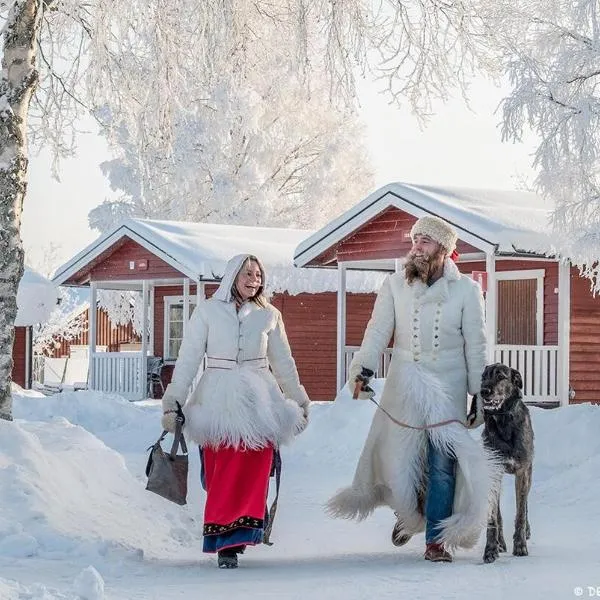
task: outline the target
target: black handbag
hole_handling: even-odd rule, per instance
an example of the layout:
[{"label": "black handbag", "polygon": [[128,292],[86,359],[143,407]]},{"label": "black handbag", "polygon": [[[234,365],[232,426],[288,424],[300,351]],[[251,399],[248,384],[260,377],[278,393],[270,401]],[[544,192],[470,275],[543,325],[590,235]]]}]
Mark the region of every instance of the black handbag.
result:
[{"label": "black handbag", "polygon": [[[182,432],[183,418],[177,417],[176,422],[176,429],[170,453],[164,453],[161,444],[168,432],[164,430],[156,443],[149,448],[150,452],[146,468],[146,475],[148,479],[146,489],[180,505],[185,505],[187,501],[188,453],[186,442]],[[183,454],[176,454],[180,445]]]}]

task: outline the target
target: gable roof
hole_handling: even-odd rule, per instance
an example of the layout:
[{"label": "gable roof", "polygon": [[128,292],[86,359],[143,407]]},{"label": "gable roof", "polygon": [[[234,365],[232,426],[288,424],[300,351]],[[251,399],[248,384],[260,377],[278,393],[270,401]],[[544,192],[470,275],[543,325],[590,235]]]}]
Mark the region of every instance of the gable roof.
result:
[{"label": "gable roof", "polygon": [[[56,271],[52,281],[59,285],[64,283],[125,238],[131,239],[170,265],[185,276],[197,281],[219,281],[228,260],[236,254],[245,253],[253,254],[259,257],[267,269],[267,284],[270,291],[287,291],[291,293],[333,291],[337,289],[337,280],[334,273],[311,273],[293,266],[293,257],[296,246],[314,232],[309,230],[183,222],[160,220],[127,219],[84,249]],[[348,285],[351,291],[372,291],[378,289],[382,279],[375,274],[365,274],[349,280]]]},{"label": "gable roof", "polygon": [[499,255],[521,253],[543,256],[552,248],[549,222],[552,206],[540,196],[530,192],[464,189],[401,183],[391,183],[379,189],[299,244],[294,255],[294,265],[306,266],[325,251],[341,241],[391,206],[418,217],[429,214],[436,215],[452,224],[456,228],[459,238],[484,251]]},{"label": "gable roof", "polygon": [[313,232],[304,230],[261,227],[254,227],[201,223],[136,219],[127,219],[114,229],[99,238],[58,269],[52,280],[60,285],[124,237],[130,238],[193,280],[213,280],[222,274],[225,264],[233,255],[246,252],[258,255],[267,267],[292,265],[293,250],[298,243]]}]

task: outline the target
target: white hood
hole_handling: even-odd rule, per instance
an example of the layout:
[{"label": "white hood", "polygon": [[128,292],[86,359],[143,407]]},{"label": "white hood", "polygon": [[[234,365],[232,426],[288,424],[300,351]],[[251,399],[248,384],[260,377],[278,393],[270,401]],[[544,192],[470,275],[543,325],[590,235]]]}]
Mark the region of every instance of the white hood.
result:
[{"label": "white hood", "polygon": [[[225,302],[229,302],[232,301],[231,289],[238,274],[244,263],[251,255],[249,254],[240,254],[233,257],[228,261],[219,286],[217,290],[212,297]],[[263,274],[263,278],[262,282],[263,290],[266,286],[266,275],[264,271],[264,268],[259,260],[259,265]]]}]

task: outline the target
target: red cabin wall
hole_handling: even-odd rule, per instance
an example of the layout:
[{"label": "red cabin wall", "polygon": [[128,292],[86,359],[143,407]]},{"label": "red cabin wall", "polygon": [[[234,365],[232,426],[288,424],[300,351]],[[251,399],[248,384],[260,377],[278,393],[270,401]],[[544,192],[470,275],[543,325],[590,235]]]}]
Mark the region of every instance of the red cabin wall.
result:
[{"label": "red cabin wall", "polygon": [[[95,281],[132,280],[170,278],[181,278],[182,274],[164,261],[134,241],[128,239],[100,262],[92,267],[89,273],[90,280]],[[132,261],[135,268],[130,268]]]},{"label": "red cabin wall", "polygon": [[[107,346],[107,351],[112,352],[118,352],[121,344],[126,343],[139,343],[142,339],[134,332],[132,323],[124,325],[114,326],[104,309],[97,307],[97,335],[96,342],[97,346]],[[74,345],[88,345],[89,341],[88,328],[89,330],[89,308],[84,311],[84,327],[83,331],[69,341],[62,338],[57,339],[55,349],[49,355],[55,358],[68,357],[70,354],[70,348]]]},{"label": "red cabin wall", "polygon": [[[328,256],[334,254],[338,261],[361,260],[388,258],[397,258],[405,256],[411,248],[410,230],[418,218],[394,207],[390,207],[349,236],[327,251]],[[457,251],[462,254],[466,253],[479,252],[475,247],[459,239],[457,246]],[[314,261],[317,265],[321,262],[319,258]]]},{"label": "red cabin wall", "polygon": [[15,327],[15,332],[12,354],[13,362],[11,380],[23,388],[29,387],[26,378],[27,351],[26,347],[27,343],[27,327]]},{"label": "red cabin wall", "polygon": [[571,268],[571,287],[570,310],[571,325],[570,330],[570,385],[576,393],[572,403],[591,402],[600,403],[600,297],[592,295],[590,288],[590,281],[579,276],[577,268]]}]

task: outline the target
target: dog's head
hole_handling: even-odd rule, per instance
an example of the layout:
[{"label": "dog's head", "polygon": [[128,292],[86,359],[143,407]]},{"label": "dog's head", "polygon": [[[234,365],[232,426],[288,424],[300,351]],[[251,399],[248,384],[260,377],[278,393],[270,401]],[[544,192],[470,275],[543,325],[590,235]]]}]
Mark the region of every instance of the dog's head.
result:
[{"label": "dog's head", "polygon": [[505,401],[512,398],[521,397],[521,392],[523,385],[521,374],[517,370],[500,363],[496,363],[491,365],[486,366],[482,375],[480,394],[482,401],[484,411],[491,412],[500,411],[503,407]]}]

